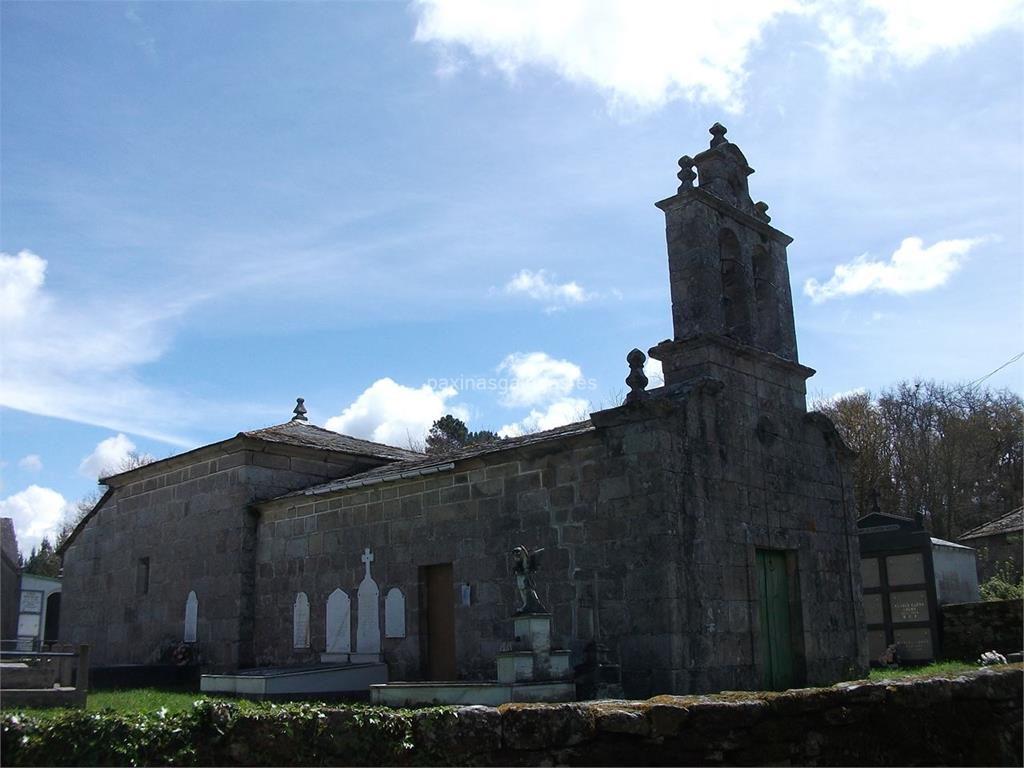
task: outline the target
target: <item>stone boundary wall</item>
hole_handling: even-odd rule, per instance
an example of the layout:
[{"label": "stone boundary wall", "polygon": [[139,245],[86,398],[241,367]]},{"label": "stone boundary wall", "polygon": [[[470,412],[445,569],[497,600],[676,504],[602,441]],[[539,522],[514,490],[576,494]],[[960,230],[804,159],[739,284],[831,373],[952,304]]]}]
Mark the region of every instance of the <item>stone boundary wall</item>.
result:
[{"label": "stone boundary wall", "polygon": [[661,696],[643,701],[615,700],[567,704],[507,704],[500,707],[436,707],[417,710],[296,705],[273,708],[213,701],[198,702],[189,713],[141,716],[118,713],[68,713],[61,721],[7,714],[3,718],[2,760],[5,765],[514,765],[1021,765],[1024,665],[1016,664],[950,676],[875,682],[862,681],[781,693],[735,692],[704,696]]},{"label": "stone boundary wall", "polygon": [[942,641],[942,653],[945,658],[976,661],[984,651],[995,650],[1003,654],[1018,653],[1024,650],[1024,600],[1000,600],[971,603],[941,605]]},{"label": "stone boundary wall", "polygon": [[1022,665],[1014,665],[995,671],[988,669],[955,677],[845,683],[829,688],[792,690],[784,693],[732,693],[694,697],[659,696],[645,701],[612,701],[555,705],[505,705],[497,709],[471,707],[418,715],[414,721],[415,744],[443,754],[452,764],[575,765],[1022,765]]}]

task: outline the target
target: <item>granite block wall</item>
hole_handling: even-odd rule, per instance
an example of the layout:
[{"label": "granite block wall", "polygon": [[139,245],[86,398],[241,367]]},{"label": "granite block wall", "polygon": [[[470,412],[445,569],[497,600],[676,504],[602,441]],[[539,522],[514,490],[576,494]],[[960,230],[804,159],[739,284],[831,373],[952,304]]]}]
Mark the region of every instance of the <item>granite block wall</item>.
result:
[{"label": "granite block wall", "polygon": [[[62,641],[90,644],[94,666],[158,663],[171,646],[183,640],[186,597],[194,590],[198,598],[197,637],[199,654],[210,670],[230,669],[251,663],[253,574],[256,522],[248,507],[254,500],[273,496],[352,470],[352,459],[295,450],[266,451],[252,447],[221,455],[205,455],[144,467],[126,478],[80,531],[65,552],[61,626]],[[142,558],[148,559],[148,586],[140,572]]]},{"label": "granite block wall", "polygon": [[[513,546],[543,547],[537,590],[553,615],[553,642],[581,660],[583,647],[598,635],[620,664],[627,696],[760,688],[763,670],[759,652],[760,612],[755,565],[757,549],[783,550],[789,562],[798,682],[831,683],[866,671],[854,508],[844,478],[849,458],[821,420],[772,397],[758,397],[759,388],[780,386],[757,378],[755,368],[718,371],[730,384],[709,380],[655,392],[644,402],[594,414],[594,432],[475,458],[433,475],[261,505],[257,537],[255,652],[259,664],[311,662],[325,649],[326,597],[339,586],[353,599],[353,633],[358,622],[355,592],[364,573],[360,556],[366,546],[374,550],[373,574],[382,594],[396,586],[407,598],[407,638],[383,640],[392,680],[423,679],[420,567],[443,562],[453,565],[457,670],[462,679],[494,679],[496,651],[511,637],[511,615],[515,607],[508,555]],[[311,648],[292,648],[292,605],[299,590],[310,598]],[[461,604],[461,585],[469,585],[470,605]]]}]

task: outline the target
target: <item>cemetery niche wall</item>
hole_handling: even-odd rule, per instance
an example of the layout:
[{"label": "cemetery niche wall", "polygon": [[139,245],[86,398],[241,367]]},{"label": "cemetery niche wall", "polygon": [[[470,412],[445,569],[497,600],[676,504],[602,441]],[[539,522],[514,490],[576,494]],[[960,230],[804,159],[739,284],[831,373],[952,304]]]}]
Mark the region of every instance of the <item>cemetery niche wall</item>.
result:
[{"label": "cemetery niche wall", "polygon": [[[550,647],[568,650],[572,666],[600,657],[618,666],[626,696],[826,684],[865,673],[867,663],[850,453],[827,417],[806,411],[806,379],[815,372],[798,361],[786,250],[791,238],[771,225],[766,204],[752,201],[746,179],[753,171],[717,123],[708,150],[680,160],[678,192],[656,204],[665,214],[674,335],[649,350],[664,365],[665,385],[648,390],[642,351],[629,352],[626,403],[564,427],[432,457],[354,440],[306,425],[300,401],[295,420],[109,478],[112,491],[64,550],[68,638],[94,643],[106,663],[143,661],[162,635],[180,632],[185,596],[193,589],[198,597],[197,640],[210,664],[230,668],[385,662],[390,680],[485,680],[494,678],[497,658],[513,633],[517,601],[509,553],[518,547],[538,551],[537,598],[550,614]],[[130,573],[136,558],[150,557],[151,592],[137,595]],[[309,607],[295,610],[300,593]]]},{"label": "cemetery niche wall", "polygon": [[924,528],[922,517],[910,519],[875,511],[858,520],[865,618],[871,664],[877,664],[889,646],[895,646],[900,662],[921,663],[942,657],[942,641],[940,607],[944,605],[977,602],[979,598],[975,552],[972,548],[932,537]]}]

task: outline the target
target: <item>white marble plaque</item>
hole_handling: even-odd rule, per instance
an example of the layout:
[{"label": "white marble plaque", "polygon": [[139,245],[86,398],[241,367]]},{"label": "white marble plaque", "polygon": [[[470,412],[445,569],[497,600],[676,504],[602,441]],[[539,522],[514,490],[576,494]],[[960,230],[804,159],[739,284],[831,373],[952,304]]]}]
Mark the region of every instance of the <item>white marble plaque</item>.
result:
[{"label": "white marble plaque", "polygon": [[187,643],[196,643],[197,637],[198,600],[195,591],[190,591],[186,599],[183,641]]},{"label": "white marble plaque", "polygon": [[327,600],[326,627],[326,653],[351,653],[351,608],[350,599],[346,592],[339,588],[333,591]]},{"label": "white marble plaque", "polygon": [[374,557],[370,549],[366,548],[361,558],[365,566],[365,575],[359,586],[357,594],[357,604],[358,608],[356,638],[356,652],[360,654],[379,654],[381,649],[381,639],[379,609],[379,590],[378,586],[371,577],[371,567]]},{"label": "white marble plaque", "polygon": [[889,586],[920,584],[925,583],[923,557],[920,552],[886,557],[886,566]]},{"label": "white marble plaque", "polygon": [[862,584],[863,588],[876,588],[880,586],[879,566],[878,558],[861,558],[861,564]]},{"label": "white marble plaque", "polygon": [[933,652],[930,629],[925,628],[894,629],[894,640],[897,645],[901,660],[925,660],[933,658]]},{"label": "white marble plaque", "polygon": [[406,634],[405,609],[405,600],[404,595],[399,588],[392,588],[386,593],[385,602],[385,637],[392,638],[404,638]]},{"label": "white marble plaque", "polygon": [[882,595],[878,594],[869,594],[863,596],[863,601],[866,624],[870,625],[875,624],[883,624],[884,622]]},{"label": "white marble plaque", "polygon": [[26,636],[36,637],[39,635],[40,627],[40,615],[36,614],[19,614],[17,633],[19,637],[28,637]]},{"label": "white marble plaque", "polygon": [[297,649],[309,648],[309,604],[307,595],[303,592],[299,592],[296,596],[293,608],[293,647]]},{"label": "white marble plaque", "polygon": [[895,592],[890,595],[890,608],[893,623],[920,622],[929,620],[928,602],[926,591]]},{"label": "white marble plaque", "polygon": [[20,613],[32,613],[37,614],[42,613],[43,591],[33,590],[25,590],[20,593]]}]

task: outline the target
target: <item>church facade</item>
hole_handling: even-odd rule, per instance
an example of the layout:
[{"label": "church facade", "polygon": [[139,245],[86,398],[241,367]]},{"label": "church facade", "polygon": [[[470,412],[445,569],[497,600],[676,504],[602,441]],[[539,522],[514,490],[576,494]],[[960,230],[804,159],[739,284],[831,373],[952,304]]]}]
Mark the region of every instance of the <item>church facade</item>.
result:
[{"label": "church facade", "polygon": [[825,416],[806,412],[805,381],[814,372],[798,362],[784,233],[771,226],[764,203],[754,203],[748,191],[749,164],[716,123],[708,150],[680,160],[679,191],[657,205],[665,212],[674,336],[649,350],[663,364],[665,386],[647,390],[639,350],[629,354],[631,392],[622,406],[594,413],[588,421],[440,456],[426,456],[336,435],[296,419],[108,478],[109,492],[65,547],[64,633],[69,641],[92,643],[97,664],[151,662],[165,644],[191,631],[209,669],[313,663],[326,659],[381,657],[392,680],[491,680],[517,601],[510,554],[517,545],[537,551],[536,593],[551,615],[552,646],[568,649],[575,664],[597,645],[609,650],[628,696],[825,684],[864,673],[867,663],[855,512],[849,480],[851,454]]}]

